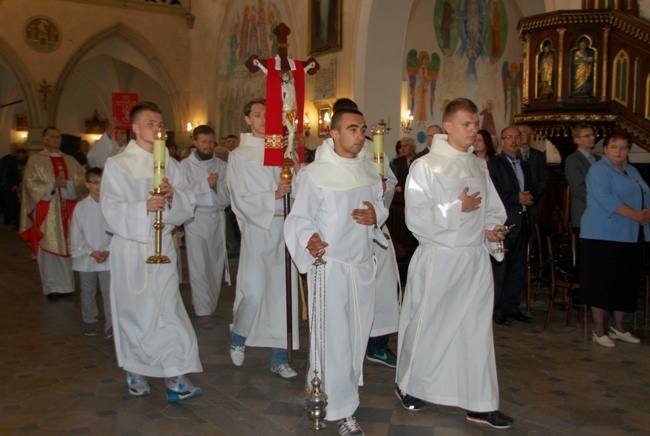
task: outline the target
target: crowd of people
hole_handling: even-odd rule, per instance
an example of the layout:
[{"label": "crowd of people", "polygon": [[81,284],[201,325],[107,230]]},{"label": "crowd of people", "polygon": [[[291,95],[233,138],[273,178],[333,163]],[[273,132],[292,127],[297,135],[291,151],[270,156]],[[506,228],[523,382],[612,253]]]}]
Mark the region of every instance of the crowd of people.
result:
[{"label": "crowd of people", "polygon": [[[186,374],[202,371],[196,334],[180,295],[174,229],[184,226],[192,301],[198,327],[211,328],[223,281],[230,284],[229,253],[236,244],[239,254],[229,353],[234,366],[244,365],[247,346],[270,348],[270,371],[287,380],[299,374],[290,364],[289,351],[300,348],[297,303],[286,313],[285,243],[293,262],[288,266],[293,302],[298,301],[298,274],[306,274],[310,332],[308,381],[318,375],[328,396],[327,420],[336,421],[339,435],[364,435],[355,417],[363,375],[363,359],[396,369],[395,394],[405,409],[418,412],[431,403],[464,408],[469,421],[507,429],[515,420],[500,411],[492,324],[531,323],[531,316],[519,309],[531,232],[540,215],[536,207],[547,186],[546,156],[531,146],[531,128],[525,125],[505,127],[499,137],[499,154],[489,133],[479,129],[478,107],[471,101],[460,97],[445,106],[442,126],[432,125],[426,129],[426,147],[418,153],[413,139],[403,138],[397,144],[398,157],[381,174],[373,159],[365,118],[353,100],[341,99],[335,102],[329,138],[317,149],[313,164],[300,163],[296,154],[290,169],[293,178],[280,177],[281,168],[264,165],[266,100],[250,100],[242,110],[250,133],[216,139],[214,129],[206,124],[194,127],[191,148],[179,162],[176,147],[169,147],[159,195],[152,195],[155,133],[165,125],[158,105],[145,101],[132,108],[130,120],[133,139],[124,145],[123,131],[113,131],[113,122],[93,149],[85,150],[87,168],[61,150],[62,133],[54,126],[43,129],[44,150],[27,159],[16,149],[2,160],[6,224],[16,223],[38,262],[44,293],[50,301],[70,297],[75,289],[73,270],[79,272],[84,335],[98,335],[97,290],[103,297],[105,337],[114,341],[119,366],[124,369],[127,391],[136,397],[150,394],[149,376],[164,378],[170,403],[202,395]],[[632,140],[626,133],[614,132],[605,139],[603,159],[593,157],[594,127],[580,124],[572,132],[577,149],[564,163],[572,197],[572,222],[583,241],[580,259],[583,303],[590,305],[594,323],[593,342],[604,347],[616,347],[613,341],[640,342],[624,326],[623,314],[635,310],[642,242],[650,239],[650,189],[627,159]],[[419,244],[411,261],[403,293],[393,245],[386,223],[394,192],[403,192],[406,201],[404,222]],[[173,265],[146,262],[157,248]],[[154,220],[162,211],[162,243],[157,247]],[[20,220],[6,194],[21,194]],[[389,334],[398,333],[396,354],[388,348]],[[290,213],[285,217],[285,197],[295,199]],[[23,179],[11,177],[23,165]],[[287,332],[286,319],[292,319],[292,332]]]}]

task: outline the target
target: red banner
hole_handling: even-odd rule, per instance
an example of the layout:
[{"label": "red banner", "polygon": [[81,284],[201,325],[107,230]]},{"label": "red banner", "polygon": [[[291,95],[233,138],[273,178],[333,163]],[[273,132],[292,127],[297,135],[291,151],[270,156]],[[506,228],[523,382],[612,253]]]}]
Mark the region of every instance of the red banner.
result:
[{"label": "red banner", "polygon": [[131,124],[129,118],[130,112],[133,107],[138,104],[139,101],[137,93],[123,93],[112,93],[112,107],[113,117],[117,118],[118,122],[116,126],[116,130],[131,130]]}]

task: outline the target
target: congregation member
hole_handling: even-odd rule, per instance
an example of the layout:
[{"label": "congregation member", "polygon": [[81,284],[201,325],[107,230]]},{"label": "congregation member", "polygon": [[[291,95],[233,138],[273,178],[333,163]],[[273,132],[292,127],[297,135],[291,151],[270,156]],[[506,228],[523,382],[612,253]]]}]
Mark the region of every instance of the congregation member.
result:
[{"label": "congregation member", "polygon": [[10,153],[2,158],[0,176],[2,181],[3,193],[3,204],[4,224],[10,224],[18,228],[20,220],[20,192],[23,175],[24,170],[29,156],[27,150],[12,143],[10,149]]},{"label": "congregation member", "polygon": [[507,127],[501,131],[501,141],[502,153],[486,163],[493,183],[499,195],[507,213],[506,225],[512,227],[504,243],[508,255],[501,261],[492,260],[495,292],[494,309],[494,323],[507,326],[511,325],[511,319],[521,322],[530,323],[531,317],[518,310],[525,279],[527,248],[530,236],[529,209],[537,202],[535,187],[533,183],[529,164],[518,157],[520,149],[521,134],[516,127]]},{"label": "congregation member", "polygon": [[[150,386],[146,377],[164,377],[168,402],[174,402],[202,395],[200,390],[184,374],[201,372],[197,339],[180,295],[176,253],[171,234],[173,229],[192,218],[196,201],[176,161],[166,155],[166,175],[159,187],[164,194],[152,196],[154,159],[153,152],[155,135],[163,126],[163,116],[157,104],[145,101],[133,106],[129,118],[136,139],[130,141],[125,150],[107,160],[103,176],[100,203],[107,229],[113,235],[109,259],[112,278],[110,289],[115,343],[118,365],[126,370],[126,384],[128,392],[134,396],[150,395]],[[162,212],[163,223],[161,253],[169,258],[170,263],[150,264],[146,260],[155,253],[155,234],[154,223],[157,212]]]},{"label": "congregation member", "polygon": [[[587,205],[581,219],[581,247],[580,278],[582,303],[590,306],[593,319],[592,341],[603,347],[612,348],[616,346],[614,340],[635,344],[641,341],[624,328],[624,314],[636,311],[641,266],[643,257],[643,241],[650,241],[650,208],[650,189],[637,169],[626,162],[633,142],[629,134],[621,131],[614,131],[604,140],[604,157],[590,167],[586,179]],[[605,323],[610,313],[609,330]]]},{"label": "congregation member", "polygon": [[73,295],[75,288],[71,252],[69,245],[70,229],[73,213],[77,200],[83,192],[85,172],[80,164],[71,156],[60,151],[62,137],[60,131],[55,127],[48,127],[43,130],[42,139],[45,149],[29,157],[25,168],[22,189],[19,231],[21,237],[27,241],[32,251],[33,256],[37,259],[44,293],[50,301]]},{"label": "congregation member", "polygon": [[228,268],[226,248],[226,218],[224,210],[230,203],[230,196],[226,181],[226,163],[214,156],[214,130],[208,125],[200,125],[193,129],[192,138],[196,149],[190,156],[182,161],[180,165],[182,172],[196,199],[197,206],[193,218],[184,224],[190,278],[192,301],[199,325],[205,328],[211,328],[215,325],[212,319],[218,301],[222,284],[222,279],[225,273],[226,282],[230,285],[230,277]]},{"label": "congregation member", "polygon": [[435,135],[444,133],[441,127],[437,125],[430,125],[426,130],[425,142],[426,142],[425,148],[419,152],[415,156],[415,160],[429,153]]},{"label": "congregation member", "polygon": [[[304,169],[298,184],[295,202],[284,226],[287,245],[299,270],[308,274],[311,334],[308,382],[314,377],[314,371],[318,370],[328,397],[327,420],[337,421],[339,435],[363,435],[354,415],[360,403],[358,387],[362,380],[364,349],[369,337],[374,311],[375,277],[377,270],[373,247],[374,241],[385,244],[385,238],[379,227],[386,219],[388,212],[383,203],[383,189],[376,165],[359,154],[364,147],[366,127],[365,119],[359,110],[345,108],[334,112],[330,133],[334,147],[322,146],[315,161]],[[312,265],[319,256],[327,262],[323,272]]]},{"label": "congregation member", "polygon": [[590,167],[601,158],[593,153],[596,137],[592,126],[585,124],[581,124],[574,127],[572,131],[573,141],[577,145],[577,149],[566,158],[564,167],[565,171],[565,176],[569,186],[571,194],[571,210],[570,217],[574,233],[580,235],[580,228],[581,218],[586,206],[586,176]]},{"label": "congregation member", "polygon": [[123,145],[126,138],[126,130],[117,130],[116,128],[119,124],[119,120],[116,118],[110,118],[107,124],[105,132],[95,144],[87,153],[87,159],[90,167],[98,167],[103,168],[108,158],[117,154]]},{"label": "congregation member", "polygon": [[424,401],[467,409],[467,420],[490,425],[496,428],[509,428],[514,420],[499,411],[499,395],[491,320],[494,293],[490,255],[502,260],[503,254],[492,253],[501,237],[494,233],[506,219],[504,207],[491,181],[485,162],[470,152],[479,128],[478,107],[471,101],[460,97],[447,104],[443,116],[443,125],[448,134],[436,136],[430,152],[414,163],[406,187],[406,224],[420,242],[411,262],[400,318],[396,393],[405,408],[416,412],[425,406]]},{"label": "congregation member", "polygon": [[395,159],[393,166],[398,183],[398,186],[404,189],[409,172],[409,168],[415,157],[416,148],[414,138],[405,137],[401,139],[401,156]]},{"label": "congregation member", "polygon": [[74,210],[71,233],[71,242],[73,261],[73,270],[79,272],[81,295],[81,305],[82,319],[84,323],[84,335],[89,336],[97,336],[97,326],[99,312],[96,299],[97,289],[97,283],[99,283],[102,299],[105,322],[104,333],[107,340],[113,339],[112,320],[110,300],[110,271],[108,259],[110,254],[109,247],[111,236],[106,232],[100,205],[100,196],[102,176],[103,172],[102,168],[94,167],[86,171],[85,186],[90,195],[78,203]]},{"label": "congregation member", "polygon": [[[521,136],[521,146],[519,154],[520,159],[529,163],[531,171],[532,182],[535,189],[535,196],[538,202],[545,192],[548,182],[548,177],[546,153],[531,147],[532,135],[532,130],[530,126],[526,125],[518,125],[517,127]],[[530,207],[529,211],[530,237],[530,242],[532,245],[535,235],[535,226],[539,221],[539,215],[540,211],[537,203]]]},{"label": "congregation member", "polygon": [[229,153],[230,153],[229,149],[227,147],[227,139],[226,137],[222,137],[219,139],[219,143],[215,147],[214,153],[216,157],[224,161],[224,162],[228,162]]},{"label": "congregation member", "polygon": [[491,134],[486,130],[479,130],[473,147],[473,153],[480,158],[485,160],[486,162],[495,157],[496,153]]},{"label": "congregation member", "polygon": [[[264,166],[264,146],[266,115],[266,99],[257,99],[246,103],[244,110],[244,118],[252,133],[241,134],[241,144],[230,153],[227,170],[228,187],[231,194],[231,205],[241,229],[241,244],[231,331],[232,342],[230,348],[230,355],[234,365],[243,366],[246,346],[271,348],[270,371],[286,379],[295,377],[298,373],[289,365],[287,351],[285,252],[283,223],[285,194],[292,192],[292,180],[280,179],[281,167]],[[298,329],[298,306],[294,303],[291,315],[293,322],[293,349],[299,349]],[[297,271],[291,266],[292,301],[298,301],[297,283]],[[294,177],[299,173],[300,165],[296,159],[292,170]]]}]

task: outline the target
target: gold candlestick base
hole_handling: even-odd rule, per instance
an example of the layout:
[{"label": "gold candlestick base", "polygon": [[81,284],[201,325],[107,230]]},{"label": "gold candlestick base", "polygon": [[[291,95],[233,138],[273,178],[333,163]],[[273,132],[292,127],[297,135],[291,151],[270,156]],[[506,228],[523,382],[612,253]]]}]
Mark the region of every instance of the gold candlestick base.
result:
[{"label": "gold candlestick base", "polygon": [[[147,259],[146,263],[151,264],[165,264],[172,263],[168,256],[162,255],[162,231],[165,226],[162,220],[162,211],[157,211],[155,221],[153,225],[155,232],[155,254],[151,256]],[[160,188],[156,188],[150,193],[153,195],[164,195]]]}]

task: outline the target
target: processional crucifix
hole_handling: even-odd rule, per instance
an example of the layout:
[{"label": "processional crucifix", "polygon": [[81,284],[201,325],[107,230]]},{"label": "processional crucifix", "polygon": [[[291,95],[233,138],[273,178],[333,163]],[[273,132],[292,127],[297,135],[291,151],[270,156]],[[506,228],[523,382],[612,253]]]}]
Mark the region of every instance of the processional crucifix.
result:
[{"label": "processional crucifix", "polygon": [[[304,107],[304,81],[305,73],[313,75],[321,68],[315,58],[311,57],[306,62],[290,59],[287,54],[287,38],[291,31],[283,22],[273,29],[278,41],[278,54],[275,58],[259,59],[256,55],[252,55],[245,64],[251,73],[262,70],[266,76],[266,112],[264,166],[283,166],[280,178],[284,180],[292,180],[291,168],[294,164],[293,160],[296,153],[300,162],[304,162],[304,142],[303,129]],[[287,342],[288,361],[292,361],[293,336],[292,309],[291,256],[285,245],[286,304]],[[290,193],[284,195],[284,218],[290,213]]]}]

